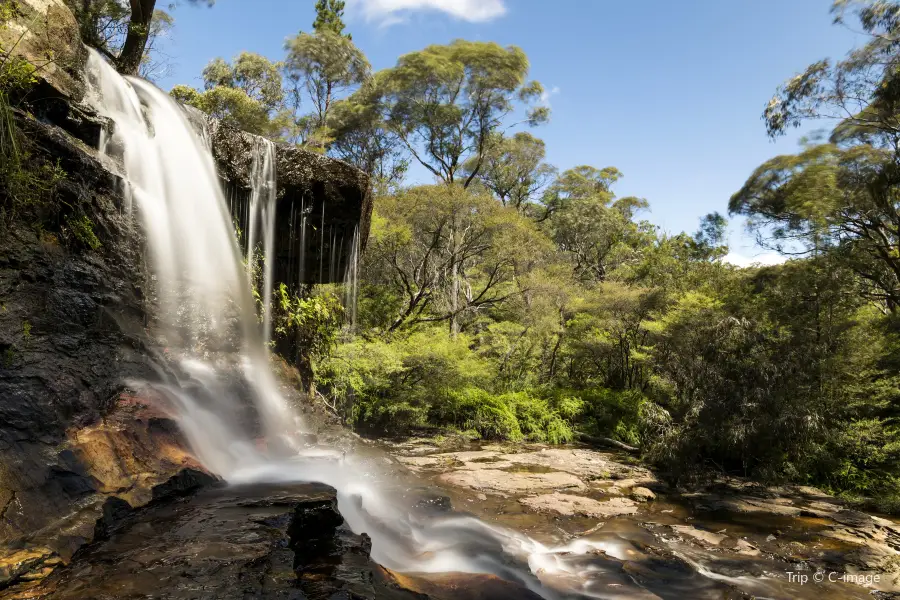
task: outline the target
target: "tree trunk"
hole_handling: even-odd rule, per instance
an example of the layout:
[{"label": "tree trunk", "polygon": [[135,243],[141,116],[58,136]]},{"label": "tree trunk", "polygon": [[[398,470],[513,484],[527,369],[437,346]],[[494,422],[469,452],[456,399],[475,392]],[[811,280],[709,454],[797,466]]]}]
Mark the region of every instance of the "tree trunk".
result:
[{"label": "tree trunk", "polygon": [[452,236],[452,244],[451,275],[452,279],[451,286],[451,304],[450,331],[451,337],[456,338],[460,330],[458,318],[459,314],[460,277],[458,229],[456,219],[458,218],[454,214],[451,232]]},{"label": "tree trunk", "polygon": [[141,63],[148,39],[151,22],[155,6],[156,0],[130,0],[131,16],[126,39],[121,52],[117,61],[117,67],[120,73],[127,75],[137,75]]}]

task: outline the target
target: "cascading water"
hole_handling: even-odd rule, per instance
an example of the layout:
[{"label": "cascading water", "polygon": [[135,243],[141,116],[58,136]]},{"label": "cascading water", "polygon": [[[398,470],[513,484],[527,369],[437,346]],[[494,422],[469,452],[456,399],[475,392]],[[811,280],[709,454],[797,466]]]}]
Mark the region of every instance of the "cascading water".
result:
[{"label": "cascading water", "polygon": [[356,226],[352,237],[345,275],[345,298],[344,302],[347,319],[351,326],[356,324],[358,291],[359,285],[359,248],[360,244],[359,235],[359,228]]},{"label": "cascading water", "polygon": [[271,334],[271,302],[273,287],[276,202],[275,147],[273,142],[256,136],[252,155],[250,215],[246,253],[248,263],[253,269],[256,264],[256,251],[260,226],[262,227],[263,256],[263,288],[264,342],[268,344]]},{"label": "cascading water", "polygon": [[[248,275],[242,263],[236,236],[208,146],[191,127],[182,108],[157,87],[137,78],[123,78],[92,50],[88,64],[89,95],[96,109],[116,125],[101,149],[121,161],[124,183],[132,196],[152,253],[159,309],[157,319],[165,337],[160,343],[183,352],[181,379],[146,385],[169,400],[197,459],[232,484],[272,482],[323,482],[337,489],[340,511],[354,532],[370,534],[373,559],[396,571],[491,573],[523,583],[547,599],[556,595],[542,586],[532,572],[574,573],[566,555],[581,555],[598,546],[589,542],[553,550],[523,535],[464,516],[421,520],[377,483],[382,475],[360,456],[333,457],[302,451],[296,435],[303,426],[278,393],[265,348],[269,322],[260,333]],[[261,141],[254,164],[247,250],[250,255],[261,236],[265,255],[264,295],[271,296],[274,205],[274,147]],[[241,404],[230,393],[224,361],[211,359],[224,349],[240,355],[244,375],[252,390],[254,406],[261,419],[269,451],[260,450],[242,419]],[[354,321],[358,282],[359,234],[356,230],[350,246],[346,269],[347,307]],[[301,205],[300,281],[304,281],[307,206]],[[323,210],[319,239],[323,251],[326,236]],[[524,568],[510,567],[510,556],[518,560]],[[324,273],[320,253],[319,277]],[[278,457],[270,449],[283,448]]]}]

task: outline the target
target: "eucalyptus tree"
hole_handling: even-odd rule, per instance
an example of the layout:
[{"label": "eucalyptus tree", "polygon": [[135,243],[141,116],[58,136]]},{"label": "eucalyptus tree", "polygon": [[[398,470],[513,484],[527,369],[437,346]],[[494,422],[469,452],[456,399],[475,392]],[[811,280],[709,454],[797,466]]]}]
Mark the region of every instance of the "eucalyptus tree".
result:
[{"label": "eucalyptus tree", "polygon": [[283,103],[282,79],[278,63],[273,63],[259,54],[242,52],[230,63],[221,58],[213,59],[203,71],[204,87],[202,91],[183,85],[174,86],[170,93],[176,99],[201,110],[230,125],[255,134],[276,137],[280,136],[279,123],[275,118]]},{"label": "eucalyptus tree", "polygon": [[521,292],[514,282],[531,268],[539,258],[549,251],[548,244],[532,222],[512,209],[501,206],[489,195],[468,190],[459,185],[435,185],[417,187],[398,194],[379,199],[365,258],[369,283],[390,288],[394,299],[390,320],[385,326],[391,331],[421,323],[449,322],[453,333],[462,324],[484,310],[497,306]]},{"label": "eucalyptus tree", "polygon": [[762,113],[770,136],[782,136],[787,129],[811,120],[838,121],[827,143],[807,147],[795,156],[778,156],[759,167],[730,201],[730,212],[745,215],[760,237],[785,253],[807,255],[827,251],[843,257],[862,279],[865,295],[881,300],[892,313],[900,307],[900,196],[897,189],[900,182],[900,2],[884,0],[856,2],[837,0],[832,9],[839,24],[855,17],[870,40],[840,61],[820,60],[783,84]]},{"label": "eucalyptus tree", "polygon": [[[511,136],[506,136],[498,132],[491,136],[479,170],[475,177],[498,198],[504,206],[511,206],[522,212],[530,208],[540,191],[548,185],[556,174],[556,169],[545,162],[546,151],[544,141],[526,132],[518,132]],[[478,164],[478,156],[473,156],[464,166],[464,172],[473,172]]]},{"label": "eucalyptus tree", "polygon": [[[323,151],[330,145],[332,138],[328,128],[329,117],[336,102],[346,97],[370,77],[371,67],[364,54],[353,43],[350,35],[344,33],[345,25],[342,19],[345,2],[341,0],[317,0],[313,33],[300,32],[286,41],[285,46],[287,56],[284,65],[284,72],[287,80],[290,84],[289,93],[293,124],[293,139]],[[304,114],[304,100],[309,100],[312,110]]]},{"label": "eucalyptus tree", "polygon": [[375,74],[375,85],[379,92],[378,108],[387,127],[396,134],[413,159],[444,183],[460,183],[466,188],[479,174],[489,149],[491,137],[505,125],[507,120],[521,104],[528,106],[522,120],[533,126],[547,120],[550,112],[545,106],[532,106],[544,90],[539,82],[527,80],[529,64],[525,54],[518,46],[502,47],[495,43],[458,40],[446,45],[431,45],[424,49],[401,56],[395,66]]}]

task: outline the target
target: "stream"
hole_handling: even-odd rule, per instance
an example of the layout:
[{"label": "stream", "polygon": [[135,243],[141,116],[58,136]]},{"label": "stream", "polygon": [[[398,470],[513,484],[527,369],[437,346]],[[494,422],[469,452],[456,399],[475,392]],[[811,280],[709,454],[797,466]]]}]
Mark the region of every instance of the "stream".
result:
[{"label": "stream", "polygon": [[[265,482],[209,485],[195,494],[155,504],[122,517],[104,538],[77,554],[71,565],[51,575],[39,590],[23,597],[66,598],[404,598],[707,599],[757,598],[830,600],[897,597],[899,574],[896,559],[900,526],[891,520],[850,510],[820,491],[806,487],[765,487],[730,478],[690,491],[672,489],[626,455],[574,447],[454,443],[417,439],[396,443],[365,441],[340,432],[306,448],[305,459],[292,459],[281,466],[315,463],[335,472],[352,467],[362,478],[354,492],[344,495],[321,483]],[[368,515],[365,526],[355,525],[372,488],[391,500],[393,522]],[[392,549],[372,562],[372,538]],[[362,527],[372,537],[355,534]]]}]

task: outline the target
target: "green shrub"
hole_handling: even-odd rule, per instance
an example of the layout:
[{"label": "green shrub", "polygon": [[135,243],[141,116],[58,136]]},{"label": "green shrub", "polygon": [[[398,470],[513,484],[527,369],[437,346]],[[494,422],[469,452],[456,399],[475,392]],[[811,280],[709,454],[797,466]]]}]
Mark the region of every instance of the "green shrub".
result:
[{"label": "green shrub", "polygon": [[482,439],[491,440],[502,440],[517,441],[522,439],[523,435],[515,413],[511,406],[505,403],[501,397],[492,397],[480,389],[481,396],[476,407],[474,417],[469,426],[480,434]]}]

